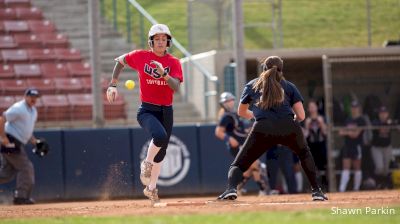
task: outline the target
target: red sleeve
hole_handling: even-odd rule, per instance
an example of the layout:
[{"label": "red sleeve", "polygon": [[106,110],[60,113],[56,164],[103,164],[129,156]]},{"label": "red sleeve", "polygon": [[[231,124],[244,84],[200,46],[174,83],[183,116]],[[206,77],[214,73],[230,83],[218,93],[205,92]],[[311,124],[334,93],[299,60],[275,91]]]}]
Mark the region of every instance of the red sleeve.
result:
[{"label": "red sleeve", "polygon": [[136,70],[137,70],[138,62],[138,60],[140,52],[139,50],[135,50],[133,51],[129,52],[131,53],[126,54],[125,59],[126,63],[132,68]]},{"label": "red sleeve", "polygon": [[182,84],[183,80],[183,76],[182,67],[179,60],[177,59],[175,59],[174,67],[173,72],[174,70],[173,74],[170,75],[173,77],[179,79],[179,80]]}]

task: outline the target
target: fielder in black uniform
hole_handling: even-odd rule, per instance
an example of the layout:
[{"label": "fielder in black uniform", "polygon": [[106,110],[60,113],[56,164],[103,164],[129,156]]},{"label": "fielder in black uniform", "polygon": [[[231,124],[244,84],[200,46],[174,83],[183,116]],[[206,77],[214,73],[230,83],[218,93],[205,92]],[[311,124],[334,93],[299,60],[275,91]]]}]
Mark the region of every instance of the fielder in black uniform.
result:
[{"label": "fielder in black uniform", "polygon": [[[236,112],[234,112],[235,98],[232,93],[228,92],[223,92],[220,96],[220,103],[221,109],[220,114],[222,114],[218,123],[216,127],[215,132],[216,137],[224,141],[228,150],[235,159],[238,153],[240,148],[246,140],[251,124],[238,116]],[[238,186],[237,190],[240,195],[242,189],[249,179],[252,177],[257,184],[259,188],[259,196],[267,195],[265,191],[267,187],[262,175],[260,162],[261,161],[257,160],[249,166],[251,167],[243,173],[243,180]]]},{"label": "fielder in black uniform", "polygon": [[[232,164],[228,173],[228,187],[226,191],[217,198],[220,200],[235,200],[237,197],[237,186],[242,180],[244,171],[267,150],[278,144],[284,145],[290,148],[294,153],[298,155],[299,159],[312,188],[312,200],[329,200],[322,191],[317,181],[317,174],[315,164],[312,155],[303,135],[302,130],[298,122],[305,120],[305,114],[303,106],[303,98],[294,84],[284,79],[282,71],[283,67],[283,60],[277,56],[270,56],[262,63],[263,71],[259,77],[247,83],[241,97],[240,104],[238,108],[238,114],[247,119],[255,118],[255,122],[251,131],[243,146]],[[252,111],[248,110],[251,104]]]}]

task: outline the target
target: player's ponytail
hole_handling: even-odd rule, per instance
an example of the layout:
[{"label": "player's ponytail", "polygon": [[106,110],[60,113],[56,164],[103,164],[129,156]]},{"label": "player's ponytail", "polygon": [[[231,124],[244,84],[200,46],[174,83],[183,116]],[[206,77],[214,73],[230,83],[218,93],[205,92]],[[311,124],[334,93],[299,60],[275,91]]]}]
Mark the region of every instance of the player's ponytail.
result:
[{"label": "player's ponytail", "polygon": [[283,103],[284,97],[284,92],[282,87],[280,83],[282,79],[284,79],[282,71],[283,62],[280,58],[276,56],[268,57],[263,64],[263,71],[260,75],[259,79],[254,83],[253,88],[256,92],[260,92],[262,93],[258,103],[255,105],[263,109],[268,109],[273,107],[278,106]]}]

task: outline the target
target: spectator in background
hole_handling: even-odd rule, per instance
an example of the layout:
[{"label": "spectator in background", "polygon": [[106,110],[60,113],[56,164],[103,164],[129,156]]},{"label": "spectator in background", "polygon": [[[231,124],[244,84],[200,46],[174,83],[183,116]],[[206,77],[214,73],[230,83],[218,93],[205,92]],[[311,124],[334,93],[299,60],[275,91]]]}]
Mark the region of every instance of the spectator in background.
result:
[{"label": "spectator in background", "polygon": [[378,186],[380,184],[383,189],[388,186],[389,167],[392,157],[391,134],[391,129],[388,127],[384,127],[392,124],[392,120],[389,117],[389,112],[385,106],[381,106],[379,109],[378,119],[373,121],[373,126],[380,126],[379,128],[374,130],[373,133],[372,145],[371,152],[375,167],[375,173]]},{"label": "spectator in background", "polygon": [[344,137],[344,146],[342,150],[342,167],[341,178],[340,182],[339,191],[342,192],[346,191],[347,185],[350,178],[350,169],[353,168],[354,172],[354,183],[353,190],[358,191],[360,187],[362,179],[361,162],[362,157],[363,141],[363,129],[360,129],[360,127],[365,127],[366,123],[361,113],[360,104],[356,101],[352,101],[351,106],[351,118],[347,119],[346,124],[346,128],[339,131],[339,135]]},{"label": "spectator in background", "polygon": [[[323,116],[318,113],[318,109],[316,101],[310,100],[308,104],[308,116],[304,123],[304,135],[310,148],[312,154],[315,160],[316,165],[319,171],[326,171],[327,159],[326,138],[327,130],[327,126]],[[324,181],[326,185],[326,177]]]}]

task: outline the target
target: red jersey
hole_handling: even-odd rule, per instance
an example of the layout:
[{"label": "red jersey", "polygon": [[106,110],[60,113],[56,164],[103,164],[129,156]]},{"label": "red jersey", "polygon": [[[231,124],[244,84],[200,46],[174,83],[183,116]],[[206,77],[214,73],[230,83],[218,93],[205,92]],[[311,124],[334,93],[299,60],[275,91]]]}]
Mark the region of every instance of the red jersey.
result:
[{"label": "red jersey", "polygon": [[163,65],[165,73],[169,74],[172,77],[177,78],[181,82],[183,82],[182,68],[179,60],[168,53],[161,57],[155,55],[152,51],[146,50],[136,50],[129,53],[125,56],[125,61],[131,68],[136,70],[139,74],[140,88],[140,97],[141,101],[157,105],[161,105],[166,106],[172,105],[174,91],[168,86],[167,82],[163,79],[161,75],[157,73],[156,66],[149,63],[153,60],[160,62]]}]

